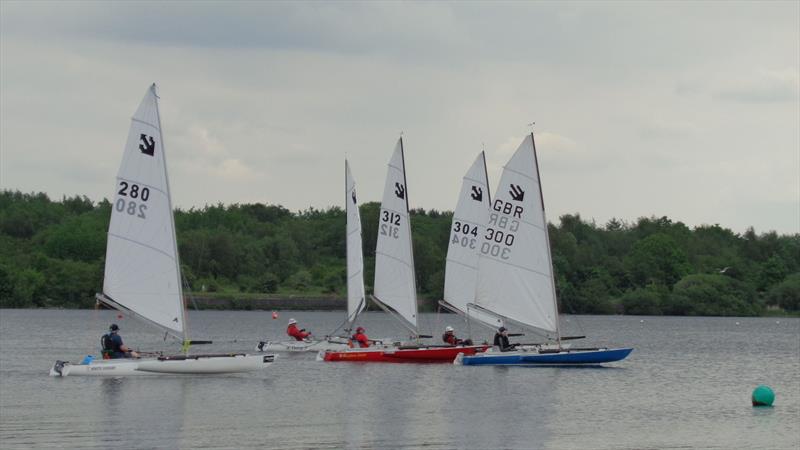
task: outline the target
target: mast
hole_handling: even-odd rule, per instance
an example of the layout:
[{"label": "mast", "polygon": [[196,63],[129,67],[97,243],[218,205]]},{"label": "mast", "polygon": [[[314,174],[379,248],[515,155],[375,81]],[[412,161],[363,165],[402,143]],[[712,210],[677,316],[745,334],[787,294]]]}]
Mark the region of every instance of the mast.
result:
[{"label": "mast", "polygon": [[553,297],[554,307],[556,314],[555,323],[557,342],[558,347],[561,348],[561,337],[560,332],[558,303],[556,295],[555,282],[555,272],[552,261],[552,253],[550,245],[548,222],[546,218],[545,209],[543,198],[542,186],[539,169],[538,158],[535,145],[535,141],[533,132],[531,132],[531,137],[537,176],[537,181],[539,185],[540,201],[541,201],[545,235],[546,239],[548,262],[553,272],[553,277],[551,277],[551,286]]},{"label": "mast", "polygon": [[151,89],[155,99],[158,124],[159,137],[161,141],[161,147],[163,163],[163,167],[166,184],[167,201],[169,208],[169,214],[172,231],[172,239],[177,275],[178,291],[183,323],[183,337],[184,351],[188,353],[188,349],[189,337],[187,315],[183,296],[181,268],[177,244],[176,230],[174,216],[174,210],[172,204],[165,149],[159,108],[158,103],[159,98],[156,91],[156,84],[152,83]]},{"label": "mast", "polygon": [[416,338],[419,342],[419,331],[418,318],[419,312],[417,292],[416,281],[416,275],[413,250],[413,235],[411,232],[411,219],[409,203],[408,186],[406,175],[403,140],[402,135],[400,138],[400,146],[402,166],[403,175],[403,179],[405,187],[405,197],[406,209],[408,218],[409,238],[410,253],[411,257],[412,281],[415,309],[415,315],[418,317],[415,326],[415,332]]}]

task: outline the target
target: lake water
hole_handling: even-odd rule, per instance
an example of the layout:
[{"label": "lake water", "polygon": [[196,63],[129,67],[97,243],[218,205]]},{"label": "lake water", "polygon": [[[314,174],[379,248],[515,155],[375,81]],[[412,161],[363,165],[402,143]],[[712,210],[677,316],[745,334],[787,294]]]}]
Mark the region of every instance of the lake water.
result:
[{"label": "lake water", "polygon": [[[258,373],[222,376],[165,376],[106,379],[82,377],[50,378],[47,372],[56,359],[78,360],[98,352],[99,339],[111,322],[118,322],[127,345],[144,349],[179,348],[146,326],[111,311],[1,310],[0,315],[0,448],[378,448],[663,449],[668,448],[739,449],[800,449],[800,319],[567,316],[561,320],[568,333],[584,332],[594,338],[585,343],[635,346],[630,358],[603,368],[460,367],[447,364],[373,364],[316,362],[313,354],[282,354],[270,368]],[[296,317],[302,326],[322,334],[340,325],[342,312],[281,312],[278,321],[265,311],[202,311],[189,314],[193,339],[216,338],[213,346],[196,347],[197,351],[250,351],[259,338],[281,339],[287,318]],[[402,331],[385,313],[367,313],[362,321],[371,337],[402,335]],[[467,331],[454,315],[423,314],[421,327],[439,334],[445,325],[454,325],[461,336]],[[774,408],[752,408],[749,395],[758,384],[769,384],[777,394]],[[490,338],[488,329],[479,334]]]}]

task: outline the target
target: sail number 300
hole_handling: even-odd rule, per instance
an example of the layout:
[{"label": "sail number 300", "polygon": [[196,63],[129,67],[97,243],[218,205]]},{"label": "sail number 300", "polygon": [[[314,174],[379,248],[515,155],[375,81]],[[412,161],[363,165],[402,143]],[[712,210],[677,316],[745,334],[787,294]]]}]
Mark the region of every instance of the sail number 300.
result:
[{"label": "sail number 300", "polygon": [[380,234],[386,236],[396,239],[398,239],[399,235],[400,215],[396,213],[383,210],[381,213],[381,221],[384,222],[380,224]]},{"label": "sail number 300", "polygon": [[[148,201],[150,192],[148,187],[141,187],[137,184],[129,183],[121,180],[118,195],[120,196],[115,203],[115,207],[118,212],[126,212],[130,215],[134,215],[140,218],[146,218],[145,212],[147,208],[146,202]],[[127,200],[121,197],[127,197]]]}]

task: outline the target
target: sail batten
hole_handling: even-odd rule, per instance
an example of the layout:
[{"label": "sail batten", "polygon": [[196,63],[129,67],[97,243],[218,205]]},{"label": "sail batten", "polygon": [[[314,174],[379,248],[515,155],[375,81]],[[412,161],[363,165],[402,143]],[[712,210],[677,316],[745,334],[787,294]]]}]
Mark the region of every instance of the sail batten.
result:
[{"label": "sail batten", "polygon": [[165,158],[155,86],[150,86],[133,117],[117,177],[108,232],[103,292],[115,304],[163,328],[173,335],[185,337],[186,331],[179,263]]},{"label": "sail batten", "polygon": [[378,235],[376,247],[374,295],[382,304],[390,308],[411,325],[413,329],[417,329],[417,304],[411,233],[409,218],[408,196],[405,172],[402,137],[398,142],[388,165],[386,182],[380,210]]},{"label": "sail batten", "polygon": [[475,304],[489,311],[523,325],[550,333],[558,333],[558,314],[556,304],[553,269],[551,262],[546,220],[533,138],[530,134],[524,140],[504,168],[499,185],[488,211],[489,216],[479,250],[478,269]]}]

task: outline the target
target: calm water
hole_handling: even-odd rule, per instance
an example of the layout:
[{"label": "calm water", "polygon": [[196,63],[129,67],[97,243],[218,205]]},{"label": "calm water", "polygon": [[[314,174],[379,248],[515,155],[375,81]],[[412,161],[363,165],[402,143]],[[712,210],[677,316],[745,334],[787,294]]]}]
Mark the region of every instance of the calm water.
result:
[{"label": "calm water", "polygon": [[[569,333],[585,332],[596,338],[589,342],[634,346],[636,351],[626,360],[602,369],[578,368],[462,367],[447,365],[373,364],[315,362],[313,354],[286,354],[264,372],[231,376],[126,378],[51,378],[46,374],[55,359],[77,360],[98,350],[99,338],[112,320],[120,323],[127,344],[146,349],[178,348],[132,319],[118,319],[112,311],[0,310],[0,446],[4,448],[392,448],[550,448],[554,449],[737,448],[800,449],[800,319],[689,318],[569,317],[562,319]],[[283,312],[278,320],[272,320],[269,312],[207,312],[191,312],[192,337],[219,340],[201,351],[250,350],[259,337],[279,338],[289,317],[297,318],[305,328],[322,331],[335,328],[343,318],[340,312]],[[402,333],[383,313],[368,313],[363,321],[371,337]],[[776,390],[775,407],[754,409],[749,404],[751,390],[762,382]],[[449,324],[466,334],[455,316],[430,314],[422,317],[423,328],[440,330]]]}]

